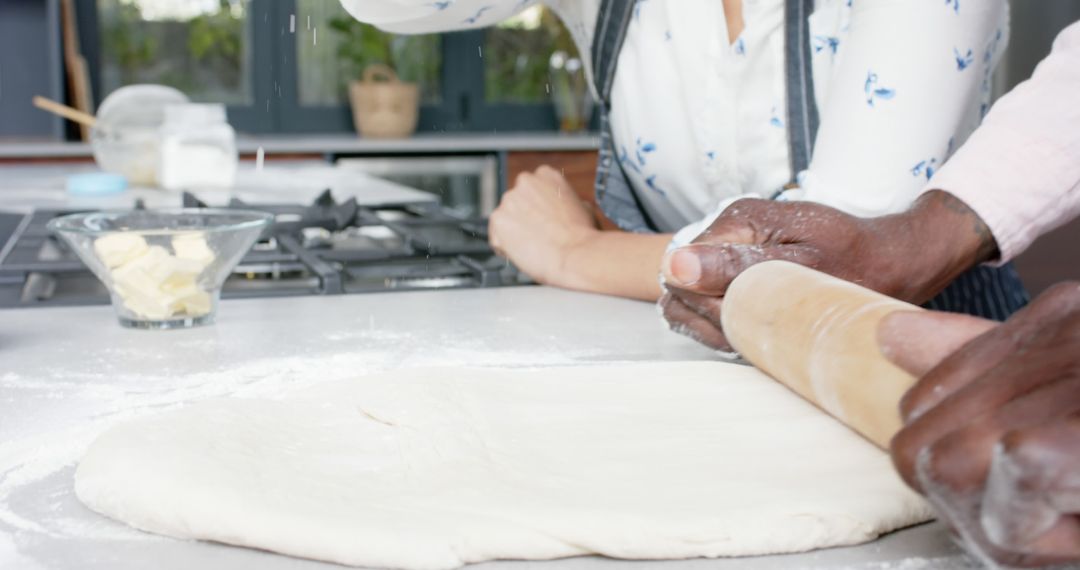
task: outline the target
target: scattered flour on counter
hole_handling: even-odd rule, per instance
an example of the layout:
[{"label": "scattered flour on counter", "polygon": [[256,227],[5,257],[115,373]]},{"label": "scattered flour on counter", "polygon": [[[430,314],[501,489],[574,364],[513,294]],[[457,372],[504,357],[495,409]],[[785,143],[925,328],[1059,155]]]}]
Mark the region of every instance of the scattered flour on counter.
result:
[{"label": "scattered flour on counter", "polygon": [[8,372],[0,376],[0,387],[17,387],[18,384],[22,382],[22,378],[17,374]]},{"label": "scattered flour on counter", "polygon": [[[496,336],[492,341],[460,338],[449,334],[429,337],[363,328],[343,333],[336,332],[300,343],[294,355],[256,360],[194,373],[137,374],[117,368],[114,363],[131,359],[130,348],[117,348],[115,354],[99,354],[98,365],[76,372],[56,366],[42,366],[40,375],[32,377],[10,372],[0,375],[0,391],[14,396],[16,417],[0,418],[0,539],[6,530],[40,533],[47,536],[104,539],[140,539],[141,533],[121,531],[110,525],[85,524],[73,513],[64,514],[55,501],[39,495],[38,483],[75,465],[94,438],[116,423],[184,406],[188,402],[227,396],[276,399],[298,387],[393,369],[432,366],[458,366],[539,367],[573,364],[602,364],[601,353],[583,346],[569,349],[554,339],[542,338],[528,351],[502,349]],[[216,341],[200,341],[184,348],[186,354],[214,350]],[[70,477],[62,482],[62,494],[73,500]],[[0,545],[0,554],[5,549],[15,545]]]},{"label": "scattered flour on counter", "polygon": [[351,331],[344,331],[327,333],[323,338],[328,341],[335,342],[343,342],[347,341],[366,342],[378,341],[391,342],[408,341],[413,337],[408,334],[389,331],[353,330]]},{"label": "scattered flour on counter", "polygon": [[0,534],[0,566],[6,567],[15,560],[16,554],[16,548],[11,538],[4,534]]},{"label": "scattered flour on counter", "polygon": [[[979,570],[985,567],[980,563],[966,555],[940,558],[922,558],[916,557],[898,561],[878,562],[842,567],[834,570]],[[804,570],[820,570],[820,567],[808,567]]]},{"label": "scattered flour on counter", "polygon": [[26,570],[38,570],[44,568],[40,564],[21,555],[20,554],[14,541],[10,536],[0,531],[0,568]]}]

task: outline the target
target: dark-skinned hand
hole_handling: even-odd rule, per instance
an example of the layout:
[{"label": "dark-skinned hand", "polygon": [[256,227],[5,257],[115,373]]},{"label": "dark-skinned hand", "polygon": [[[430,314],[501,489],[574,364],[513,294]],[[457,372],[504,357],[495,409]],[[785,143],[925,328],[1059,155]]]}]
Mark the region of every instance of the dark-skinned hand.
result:
[{"label": "dark-skinned hand", "polygon": [[947,193],[934,191],[922,196],[907,213],[876,218],[859,218],[817,203],[746,199],[735,202],[691,244],[667,254],[661,267],[666,291],[659,304],[672,329],[718,350],[731,350],[720,323],[723,296],[732,280],[748,267],[766,260],[781,259],[798,263],[909,302],[924,303],[966,269],[994,255],[997,245],[981,220],[961,202]]},{"label": "dark-skinned hand", "polygon": [[[896,312],[884,320],[878,333],[883,352],[901,366],[922,377],[903,400],[901,409],[906,425],[891,443],[894,462],[907,484],[925,495],[971,551],[988,561],[1022,568],[1080,561],[1080,282],[1057,285],[1002,325],[933,312]],[[946,349],[932,342],[933,337],[945,339]]]}]

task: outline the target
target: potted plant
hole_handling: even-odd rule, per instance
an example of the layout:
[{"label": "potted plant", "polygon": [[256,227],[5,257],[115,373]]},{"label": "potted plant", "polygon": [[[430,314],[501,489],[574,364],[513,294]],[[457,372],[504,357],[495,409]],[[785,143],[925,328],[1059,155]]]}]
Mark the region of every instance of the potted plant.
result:
[{"label": "potted plant", "polygon": [[400,36],[383,32],[346,15],[330,19],[329,26],[341,37],[337,49],[337,56],[345,78],[359,78],[348,82],[349,98],[357,131],[364,137],[379,138],[397,138],[409,136],[416,130],[419,115],[420,87],[415,81],[429,78],[438,73],[438,36]]}]

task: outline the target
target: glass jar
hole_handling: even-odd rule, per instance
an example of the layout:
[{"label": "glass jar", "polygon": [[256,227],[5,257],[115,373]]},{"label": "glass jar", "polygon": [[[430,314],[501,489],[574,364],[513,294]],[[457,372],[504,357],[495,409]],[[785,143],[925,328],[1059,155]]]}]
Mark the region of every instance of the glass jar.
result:
[{"label": "glass jar", "polygon": [[185,104],[168,106],[165,110],[165,119],[161,129],[161,138],[159,156],[159,180],[162,187],[171,190],[193,190],[203,188],[221,189],[231,187],[234,183],[238,161],[235,130],[227,123],[224,104]]}]

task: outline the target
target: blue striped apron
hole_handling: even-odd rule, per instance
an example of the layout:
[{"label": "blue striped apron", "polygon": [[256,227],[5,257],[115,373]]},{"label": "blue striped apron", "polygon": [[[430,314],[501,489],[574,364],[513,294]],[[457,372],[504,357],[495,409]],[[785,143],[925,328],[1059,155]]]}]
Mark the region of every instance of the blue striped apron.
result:
[{"label": "blue striped apron", "polygon": [[[600,148],[595,189],[597,201],[606,216],[627,232],[652,233],[657,231],[639,197],[615,156],[611,127],[608,119],[610,100],[619,55],[637,0],[603,0],[598,17],[591,54],[596,89],[600,99],[601,121]],[[814,93],[809,34],[809,19],[814,7],[814,0],[787,0],[785,4],[785,62],[787,122],[792,178],[789,186],[795,184],[794,175],[808,169],[819,124],[819,118]],[[978,266],[964,273],[925,306],[934,310],[963,313],[1002,321],[1026,304],[1029,297],[1012,264],[1001,267]]]}]

